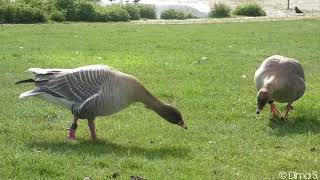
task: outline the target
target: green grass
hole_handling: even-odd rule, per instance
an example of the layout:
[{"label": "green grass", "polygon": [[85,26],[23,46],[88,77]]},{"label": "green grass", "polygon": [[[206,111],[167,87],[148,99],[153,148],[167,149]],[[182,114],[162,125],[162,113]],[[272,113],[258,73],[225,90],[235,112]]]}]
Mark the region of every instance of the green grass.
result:
[{"label": "green grass", "polygon": [[[102,24],[82,24],[9,25],[0,27],[0,95],[1,99],[0,114],[0,179],[42,179],[46,178],[79,179],[89,176],[95,179],[108,179],[114,172],[119,172],[119,179],[129,179],[129,175],[138,175],[151,179],[277,179],[279,171],[311,172],[320,170],[320,85],[319,81],[320,57],[320,20],[315,20],[296,21],[185,25],[136,25],[128,23]],[[14,85],[15,81],[28,77],[24,72],[28,67],[48,67],[71,68],[90,64],[107,64],[135,76],[143,82],[147,88],[163,101],[173,104],[179,108],[188,124],[188,131],[166,122],[153,112],[144,108],[142,104],[136,104],[110,117],[101,117],[96,120],[99,142],[90,143],[86,121],[80,121],[78,131],[78,141],[74,143],[63,143],[72,118],[71,112],[36,99],[21,102],[18,98],[19,93],[32,89],[32,85]],[[271,121],[267,108],[259,115],[255,114],[256,92],[253,82],[254,71],[266,57],[277,54],[297,58],[304,66],[307,82],[307,91],[304,97],[295,103],[289,122]],[[198,63],[202,57],[207,57],[208,63]],[[315,147],[317,151],[310,151]]]}]

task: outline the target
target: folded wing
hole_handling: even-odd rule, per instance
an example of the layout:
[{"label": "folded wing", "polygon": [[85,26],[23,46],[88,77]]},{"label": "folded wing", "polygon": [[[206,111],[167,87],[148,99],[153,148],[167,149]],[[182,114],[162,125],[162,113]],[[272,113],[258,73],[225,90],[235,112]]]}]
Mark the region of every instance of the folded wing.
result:
[{"label": "folded wing", "polygon": [[105,66],[99,65],[100,66],[94,65],[96,66],[86,66],[81,68],[73,69],[48,69],[30,68],[28,71],[33,73],[35,76],[36,85],[39,91],[47,93],[56,97],[58,96],[66,99],[70,101],[81,103],[92,96],[98,93],[103,83],[107,81],[110,69]]}]

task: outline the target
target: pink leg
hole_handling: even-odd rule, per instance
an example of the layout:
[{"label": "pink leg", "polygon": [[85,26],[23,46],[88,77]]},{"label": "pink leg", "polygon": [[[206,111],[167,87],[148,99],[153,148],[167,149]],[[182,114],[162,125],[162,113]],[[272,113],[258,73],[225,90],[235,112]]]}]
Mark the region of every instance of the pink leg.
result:
[{"label": "pink leg", "polygon": [[270,103],[270,111],[272,114],[272,115],[274,118],[279,117],[280,113],[276,107],[274,103]]},{"label": "pink leg", "polygon": [[88,120],[88,124],[91,135],[91,139],[94,141],[95,140],[97,140],[96,133],[95,123],[94,120]]},{"label": "pink leg", "polygon": [[288,115],[289,113],[293,108],[294,107],[290,105],[293,103],[288,103],[286,107],[285,114],[284,112],[284,117],[283,117],[286,122],[288,119]]},{"label": "pink leg", "polygon": [[71,126],[68,130],[67,141],[75,141],[76,139],[76,135],[75,135],[77,127],[77,124],[78,118],[74,116],[74,118],[73,122]]}]

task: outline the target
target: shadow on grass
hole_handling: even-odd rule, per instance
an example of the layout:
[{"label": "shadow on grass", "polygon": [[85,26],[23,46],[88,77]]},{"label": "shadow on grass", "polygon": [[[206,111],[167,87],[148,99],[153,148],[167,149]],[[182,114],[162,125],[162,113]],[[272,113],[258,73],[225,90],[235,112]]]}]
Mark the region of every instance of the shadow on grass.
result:
[{"label": "shadow on grass", "polygon": [[149,147],[142,147],[135,145],[123,145],[105,141],[103,140],[99,140],[95,142],[89,141],[85,141],[80,139],[76,142],[45,142],[47,141],[39,142],[30,142],[28,145],[29,147],[63,154],[89,154],[95,156],[100,156],[104,154],[115,154],[121,156],[130,156],[128,157],[137,156],[142,156],[146,157],[150,159],[154,159],[170,157],[180,158],[184,158],[188,156],[189,150],[185,148],[179,147],[171,147],[173,146],[165,147],[152,147],[152,145]]},{"label": "shadow on grass", "polygon": [[290,134],[300,134],[309,133],[316,134],[320,133],[320,125],[319,112],[318,114],[316,110],[312,111],[311,109],[308,113],[307,111],[301,112],[296,116],[291,117],[291,119],[289,115],[289,119],[290,120],[286,121],[279,119],[274,119],[270,120],[269,127],[273,128],[273,133],[278,136],[284,136]]}]

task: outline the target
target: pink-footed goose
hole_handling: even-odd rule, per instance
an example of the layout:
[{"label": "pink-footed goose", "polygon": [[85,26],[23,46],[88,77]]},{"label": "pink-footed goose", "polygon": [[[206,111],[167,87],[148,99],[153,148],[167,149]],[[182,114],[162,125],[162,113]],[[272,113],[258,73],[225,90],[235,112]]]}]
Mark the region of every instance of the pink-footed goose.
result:
[{"label": "pink-footed goose", "polygon": [[35,78],[20,81],[15,84],[30,82],[35,83],[36,89],[21,94],[19,97],[24,98],[32,96],[38,97],[47,101],[60,104],[70,109],[74,117],[71,127],[69,129],[67,139],[70,140],[75,140],[75,134],[77,127],[77,123],[78,119],[87,119],[91,135],[92,140],[96,139],[95,125],[94,121],[97,116],[107,116],[115,113],[125,108],[131,104],[137,102],[143,103],[149,108],[153,110],[164,119],[171,123],[176,124],[186,129],[187,127],[183,120],[181,113],[174,107],[168,104],[163,103],[151,94],[135,77],[121,72],[113,68],[103,65],[93,65],[72,69],[51,69],[31,68],[27,70],[34,74]]},{"label": "pink-footed goose", "polygon": [[258,91],[257,98],[257,108],[256,113],[259,114],[265,105],[269,103],[271,108],[270,110],[273,116],[274,117],[278,117],[280,114],[275,105],[274,102],[284,103],[288,103],[283,117],[286,121],[290,110],[292,110],[292,103],[302,97],[305,91],[305,81],[304,72],[302,67],[298,61],[293,59],[284,57],[279,55],[273,55],[265,60],[260,66],[255,73],[254,80],[256,87]]}]

